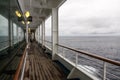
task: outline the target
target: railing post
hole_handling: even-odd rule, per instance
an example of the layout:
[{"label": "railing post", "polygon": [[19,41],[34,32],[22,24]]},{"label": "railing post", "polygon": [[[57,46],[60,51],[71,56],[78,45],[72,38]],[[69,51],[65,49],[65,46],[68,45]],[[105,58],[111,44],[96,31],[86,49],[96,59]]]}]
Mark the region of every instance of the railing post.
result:
[{"label": "railing post", "polygon": [[64,48],[62,46],[62,55],[64,58]]},{"label": "railing post", "polygon": [[76,68],[78,64],[78,54],[76,52]]},{"label": "railing post", "polygon": [[52,43],[51,41],[50,45],[51,51],[52,49]]},{"label": "railing post", "polygon": [[106,80],[106,62],[103,62],[103,80]]}]

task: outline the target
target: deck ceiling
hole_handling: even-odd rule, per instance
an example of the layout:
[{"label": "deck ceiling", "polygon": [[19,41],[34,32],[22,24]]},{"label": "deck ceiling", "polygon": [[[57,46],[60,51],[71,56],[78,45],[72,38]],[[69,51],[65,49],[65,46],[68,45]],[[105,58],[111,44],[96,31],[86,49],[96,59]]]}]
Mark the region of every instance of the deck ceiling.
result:
[{"label": "deck ceiling", "polygon": [[29,25],[29,27],[35,29],[36,28],[41,24],[42,20],[42,19],[46,19],[50,16],[52,8],[60,7],[63,2],[65,2],[65,0],[18,0],[22,11],[24,13],[27,11],[29,11],[31,16],[32,16],[33,20],[32,21]]}]

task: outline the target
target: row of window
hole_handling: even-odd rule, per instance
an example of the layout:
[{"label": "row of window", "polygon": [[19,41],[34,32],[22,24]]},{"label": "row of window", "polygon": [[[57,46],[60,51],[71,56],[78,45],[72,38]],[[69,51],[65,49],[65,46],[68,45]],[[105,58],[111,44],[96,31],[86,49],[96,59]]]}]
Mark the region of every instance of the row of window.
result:
[{"label": "row of window", "polygon": [[[17,16],[15,16],[15,10],[17,10],[20,8],[16,5],[18,5],[17,2],[14,2],[13,4],[13,2],[9,0],[0,0],[0,50],[4,50],[3,49],[10,46],[9,44],[10,38],[9,39],[10,36],[9,35],[10,33],[9,33],[11,29],[11,38],[12,43],[11,41],[12,45],[13,45],[19,42],[20,41],[22,41],[24,37],[24,33],[19,23],[19,26],[17,23]],[[18,0],[14,0],[12,1],[17,1]],[[11,28],[10,30],[9,25]],[[10,7],[12,8],[9,8]]]},{"label": "row of window", "polygon": [[[8,35],[9,31],[8,28],[9,30],[8,23],[8,19],[1,15],[0,16],[0,50],[9,46],[9,41],[8,43],[9,39],[9,33]],[[12,44],[16,44],[18,42],[23,40],[24,38],[24,33],[21,27],[20,28],[17,24],[13,23],[12,22],[13,26],[11,27],[13,27],[11,31],[13,36],[12,37]]]}]

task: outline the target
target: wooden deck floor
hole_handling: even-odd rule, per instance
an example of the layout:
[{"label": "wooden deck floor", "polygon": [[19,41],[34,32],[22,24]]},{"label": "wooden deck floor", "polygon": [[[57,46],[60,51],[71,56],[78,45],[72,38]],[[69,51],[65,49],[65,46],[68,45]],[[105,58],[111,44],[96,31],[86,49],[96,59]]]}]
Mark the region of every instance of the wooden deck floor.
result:
[{"label": "wooden deck floor", "polygon": [[42,51],[35,42],[33,42],[30,47],[30,51],[29,51],[27,60],[26,65],[25,73],[24,78],[24,80],[66,80],[66,76],[65,75],[59,66],[48,57],[47,54],[43,53]]}]

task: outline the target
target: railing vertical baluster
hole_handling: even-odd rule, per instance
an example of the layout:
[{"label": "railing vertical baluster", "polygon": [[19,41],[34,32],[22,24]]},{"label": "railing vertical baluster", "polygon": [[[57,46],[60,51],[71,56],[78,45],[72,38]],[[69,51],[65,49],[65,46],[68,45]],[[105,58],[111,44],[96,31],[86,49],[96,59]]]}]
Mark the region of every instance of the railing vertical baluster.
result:
[{"label": "railing vertical baluster", "polygon": [[76,53],[76,68],[78,64],[78,53]]},{"label": "railing vertical baluster", "polygon": [[46,41],[46,46],[50,47],[49,46],[48,41],[47,43]]},{"label": "railing vertical baluster", "polygon": [[103,80],[106,80],[106,62],[103,62]]},{"label": "railing vertical baluster", "polygon": [[44,46],[48,46],[48,42],[45,41],[45,42]]},{"label": "railing vertical baluster", "polygon": [[65,59],[65,48],[63,48],[63,56]]},{"label": "railing vertical baluster", "polygon": [[52,49],[52,41],[50,44],[50,48]]},{"label": "railing vertical baluster", "polygon": [[46,41],[46,47],[47,45],[50,49],[51,48],[49,42]]},{"label": "railing vertical baluster", "polygon": [[50,43],[46,41],[46,45],[50,48],[51,48]]},{"label": "railing vertical baluster", "polygon": [[64,50],[62,46],[62,55],[64,58]]}]

